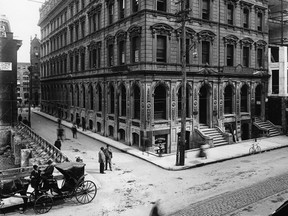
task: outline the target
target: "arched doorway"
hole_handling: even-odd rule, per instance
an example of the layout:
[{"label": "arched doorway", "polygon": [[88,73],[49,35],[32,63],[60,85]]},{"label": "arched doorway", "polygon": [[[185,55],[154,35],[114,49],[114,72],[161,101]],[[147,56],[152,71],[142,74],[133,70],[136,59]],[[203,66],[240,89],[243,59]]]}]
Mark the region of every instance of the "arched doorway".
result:
[{"label": "arched doorway", "polygon": [[199,123],[208,124],[208,104],[209,106],[208,99],[208,93],[207,86],[202,86],[199,93]]},{"label": "arched doorway", "polygon": [[132,143],[133,147],[134,145],[138,147],[139,147],[139,138],[140,138],[138,134],[136,133],[132,133]]},{"label": "arched doorway", "polygon": [[255,93],[255,116],[261,116],[261,99],[262,95],[261,94],[262,90],[262,86],[260,85],[259,84],[256,88]]},{"label": "arched doorway", "polygon": [[241,139],[244,140],[248,140],[249,138],[249,124],[245,122],[246,123],[242,123],[241,126]]}]

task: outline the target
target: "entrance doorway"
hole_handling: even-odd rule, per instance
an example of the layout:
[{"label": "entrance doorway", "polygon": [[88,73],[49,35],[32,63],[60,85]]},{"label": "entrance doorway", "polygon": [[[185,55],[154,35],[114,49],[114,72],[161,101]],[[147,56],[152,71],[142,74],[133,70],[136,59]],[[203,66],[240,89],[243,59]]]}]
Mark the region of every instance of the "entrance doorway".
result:
[{"label": "entrance doorway", "polygon": [[207,124],[208,107],[208,93],[207,88],[206,86],[202,86],[199,93],[199,123]]},{"label": "entrance doorway", "polygon": [[248,140],[249,138],[249,124],[247,123],[242,123],[241,126],[241,139],[244,140]]}]

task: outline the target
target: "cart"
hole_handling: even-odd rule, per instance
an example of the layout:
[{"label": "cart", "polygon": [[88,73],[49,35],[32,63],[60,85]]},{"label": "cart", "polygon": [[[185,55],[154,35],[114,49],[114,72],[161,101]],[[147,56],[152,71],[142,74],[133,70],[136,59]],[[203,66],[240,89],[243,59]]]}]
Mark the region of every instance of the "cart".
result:
[{"label": "cart", "polygon": [[66,162],[55,165],[55,167],[64,177],[61,188],[60,187],[61,194],[55,194],[52,189],[56,183],[51,183],[50,193],[46,190],[40,190],[40,196],[35,199],[35,192],[29,201],[34,202],[34,211],[39,214],[44,214],[51,210],[53,203],[53,199],[67,199],[75,197],[78,202],[82,204],[86,204],[91,202],[95,197],[97,193],[97,188],[94,182],[89,180],[85,180],[85,173],[84,175],[85,168],[85,164],[77,162]]}]

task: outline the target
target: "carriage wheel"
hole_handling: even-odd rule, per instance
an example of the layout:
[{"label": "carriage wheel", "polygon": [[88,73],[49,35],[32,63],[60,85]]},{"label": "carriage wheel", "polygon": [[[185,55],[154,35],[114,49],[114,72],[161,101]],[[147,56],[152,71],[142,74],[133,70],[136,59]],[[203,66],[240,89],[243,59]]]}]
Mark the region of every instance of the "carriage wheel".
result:
[{"label": "carriage wheel", "polygon": [[34,210],[36,213],[43,214],[49,212],[53,205],[53,200],[50,196],[46,195],[43,195],[41,196],[35,201],[34,206]]},{"label": "carriage wheel", "polygon": [[75,191],[75,196],[77,201],[82,204],[90,203],[95,197],[97,193],[97,188],[94,182],[90,181],[91,180],[86,180],[79,184]]}]

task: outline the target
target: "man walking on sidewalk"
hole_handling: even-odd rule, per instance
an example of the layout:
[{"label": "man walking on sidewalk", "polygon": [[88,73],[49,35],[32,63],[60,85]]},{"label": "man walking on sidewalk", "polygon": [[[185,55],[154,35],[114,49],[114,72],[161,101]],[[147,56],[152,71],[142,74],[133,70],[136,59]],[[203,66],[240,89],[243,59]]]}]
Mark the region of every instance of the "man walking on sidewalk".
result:
[{"label": "man walking on sidewalk", "polygon": [[71,128],[73,136],[73,138],[76,138],[77,140],[77,128],[75,124],[73,124],[72,128]]},{"label": "man walking on sidewalk", "polygon": [[105,150],[104,149],[105,157],[105,170],[107,170],[109,164],[110,171],[112,171],[111,158],[112,160],[112,149],[111,151],[110,147],[108,143],[107,146]]},{"label": "man walking on sidewalk", "polygon": [[100,165],[100,172],[101,174],[105,174],[104,170],[105,156],[104,151],[104,147],[101,147],[99,152],[98,155],[98,161]]}]

